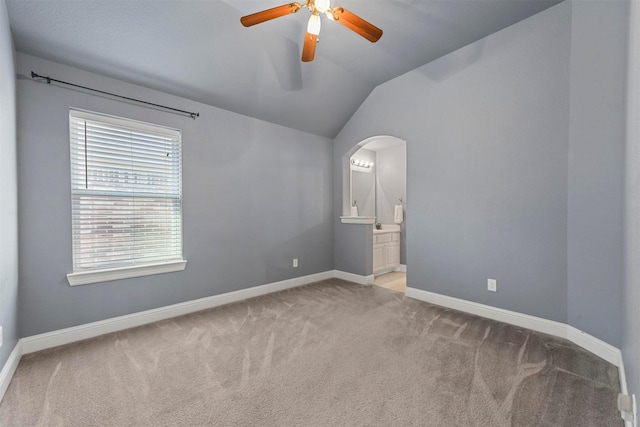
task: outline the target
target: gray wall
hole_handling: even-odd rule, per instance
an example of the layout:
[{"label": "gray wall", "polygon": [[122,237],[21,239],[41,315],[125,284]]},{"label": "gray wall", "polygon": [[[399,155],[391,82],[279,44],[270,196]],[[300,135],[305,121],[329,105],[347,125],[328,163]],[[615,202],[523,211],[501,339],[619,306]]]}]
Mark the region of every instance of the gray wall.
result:
[{"label": "gray wall", "polygon": [[[336,270],[342,271],[365,276],[373,274],[373,229],[372,225],[366,224],[343,224],[338,221],[335,224],[335,235],[339,235],[341,238],[334,241],[334,266]],[[350,244],[343,244],[346,240]]]},{"label": "gray wall", "polygon": [[[639,118],[640,112],[640,3],[632,2],[630,6],[630,34],[628,50],[629,63],[628,86],[628,102],[626,159],[625,196],[625,280],[623,292],[624,312],[622,341],[622,349],[629,390],[634,393],[640,393],[640,245],[640,124]],[[638,404],[640,404],[640,396],[637,396]]]},{"label": "gray wall", "polygon": [[623,195],[627,57],[628,11],[629,4],[625,1],[577,1],[571,3],[572,9],[571,31],[570,118],[568,182],[568,323],[617,347],[621,346],[624,268],[623,263]]},{"label": "gray wall", "polygon": [[[623,349],[630,390],[640,392],[640,268],[636,258],[640,252],[640,190],[637,140],[627,145],[626,254],[622,248],[623,79],[627,4],[615,2],[566,2],[378,87],[336,138],[330,168],[331,141],[28,56],[19,55],[18,70],[25,75],[33,71],[200,112],[198,121],[90,95],[23,80],[18,85],[19,120],[20,270],[20,323],[24,336],[334,268],[363,275],[372,273],[371,226],[338,223],[342,213],[343,175],[342,157],[358,142],[372,135],[391,134],[408,141],[408,286],[569,323]],[[67,113],[69,105],[181,128],[184,136],[184,184],[185,256],[190,262],[184,272],[70,288],[64,276],[71,269]],[[0,207],[0,323],[4,328],[4,345],[0,350],[0,367],[17,341],[17,265],[13,56],[4,1],[0,1],[0,177],[3,203]],[[486,277],[498,279],[498,293],[486,292]],[[626,281],[622,281],[622,255],[626,256]],[[291,269],[292,257],[300,258],[300,269]]]},{"label": "gray wall", "polygon": [[[390,224],[394,224],[394,210],[399,198],[403,198],[403,206],[406,201],[406,148],[403,144],[392,147],[383,149],[376,151],[376,178],[377,182],[376,199],[376,205],[377,221],[383,223]],[[401,231],[400,252],[400,260],[401,264],[406,264],[406,220],[400,224]]]},{"label": "gray wall", "polygon": [[[139,311],[333,269],[332,234],[332,211],[331,140],[286,128],[19,53],[17,64],[18,73],[28,75],[32,69],[39,74],[201,113],[197,120],[28,80],[18,80],[18,154],[20,226],[20,324],[22,337]],[[73,287],[68,285],[65,275],[71,271],[71,219],[68,126],[69,106],[180,128],[183,132],[183,182],[184,254],[189,263],[183,272]],[[292,258],[299,258],[299,268],[292,269]]]},{"label": "gray wall", "polygon": [[18,258],[17,189],[16,160],[16,132],[15,117],[16,109],[14,55],[5,0],[0,0],[0,182],[0,324],[3,328],[3,345],[0,349],[0,371],[5,364],[19,337],[17,320],[18,312]]},{"label": "gray wall", "polygon": [[[392,135],[407,141],[407,265],[409,286],[563,322],[567,321],[567,178],[569,102],[569,54],[571,30],[571,5],[562,3],[517,24],[379,86],[363,104],[338,136],[334,144],[334,173],[339,181],[342,157],[355,143],[374,135]],[[345,253],[355,250],[356,239],[350,240],[340,227],[335,229],[336,248]],[[337,218],[342,198],[342,183],[334,182],[334,210]],[[486,291],[486,278],[497,279],[498,293]]]}]

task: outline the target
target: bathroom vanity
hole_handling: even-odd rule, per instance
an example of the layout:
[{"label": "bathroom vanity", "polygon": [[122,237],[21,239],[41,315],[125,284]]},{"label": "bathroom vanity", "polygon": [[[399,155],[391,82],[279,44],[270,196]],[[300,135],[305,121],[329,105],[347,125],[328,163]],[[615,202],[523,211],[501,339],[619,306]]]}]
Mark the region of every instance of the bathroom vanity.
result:
[{"label": "bathroom vanity", "polygon": [[373,229],[373,273],[376,274],[392,271],[400,265],[400,225],[396,224],[383,224],[381,229]]}]

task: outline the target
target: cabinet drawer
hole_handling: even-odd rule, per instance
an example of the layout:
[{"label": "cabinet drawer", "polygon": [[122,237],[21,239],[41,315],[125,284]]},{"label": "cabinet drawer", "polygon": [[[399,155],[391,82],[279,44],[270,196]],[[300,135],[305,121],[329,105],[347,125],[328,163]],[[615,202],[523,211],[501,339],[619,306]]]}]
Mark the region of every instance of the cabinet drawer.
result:
[{"label": "cabinet drawer", "polygon": [[400,233],[393,233],[391,234],[392,238],[391,242],[399,242],[400,240]]},{"label": "cabinet drawer", "polygon": [[387,233],[385,234],[379,234],[374,236],[374,244],[384,243],[391,242],[391,234]]}]

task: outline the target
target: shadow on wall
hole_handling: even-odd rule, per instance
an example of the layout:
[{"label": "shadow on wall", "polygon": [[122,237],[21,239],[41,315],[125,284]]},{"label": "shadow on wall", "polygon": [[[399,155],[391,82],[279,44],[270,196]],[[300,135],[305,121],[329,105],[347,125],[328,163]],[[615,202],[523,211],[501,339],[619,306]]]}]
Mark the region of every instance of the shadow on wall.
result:
[{"label": "shadow on wall", "polygon": [[420,67],[418,71],[434,81],[442,81],[453,76],[479,60],[484,55],[486,39],[483,39],[464,49],[459,50],[430,63],[428,67]]}]

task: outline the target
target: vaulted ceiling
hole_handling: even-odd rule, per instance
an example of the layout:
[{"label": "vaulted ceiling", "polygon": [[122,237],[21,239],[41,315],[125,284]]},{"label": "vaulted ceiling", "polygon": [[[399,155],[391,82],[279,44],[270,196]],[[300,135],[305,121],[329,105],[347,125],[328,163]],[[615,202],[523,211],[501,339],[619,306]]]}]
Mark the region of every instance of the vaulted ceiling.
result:
[{"label": "vaulted ceiling", "polygon": [[333,0],[331,6],[340,5],[382,29],[385,33],[377,43],[371,43],[345,27],[323,18],[314,62],[302,63],[300,58],[309,12],[305,10],[248,28],[238,22],[241,16],[280,5],[282,0],[16,0],[6,0],[16,50],[41,57],[285,126],[333,138],[376,86],[554,5],[560,0]]}]

